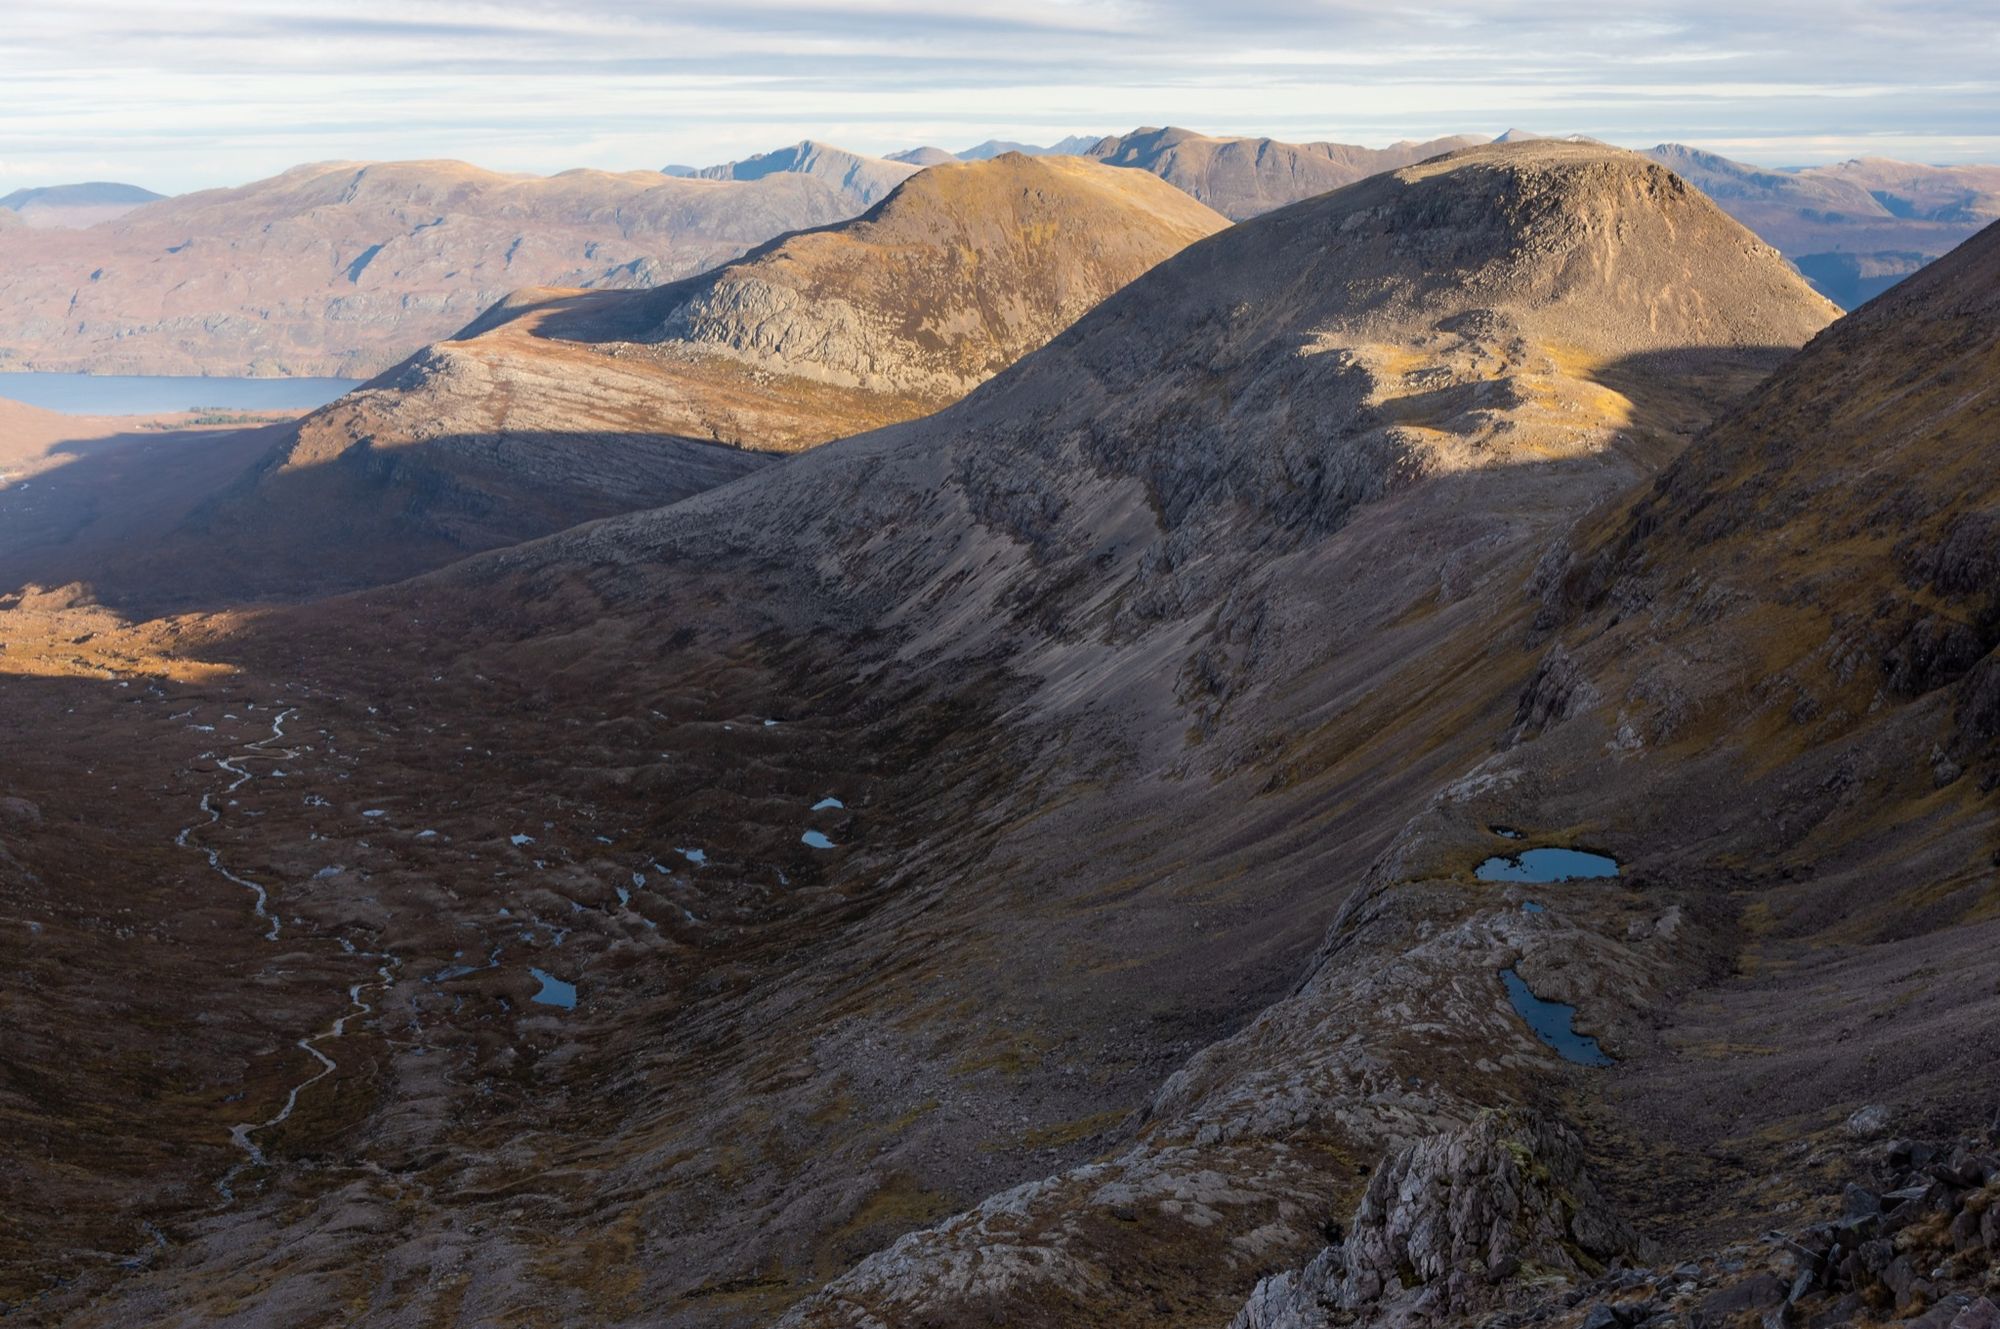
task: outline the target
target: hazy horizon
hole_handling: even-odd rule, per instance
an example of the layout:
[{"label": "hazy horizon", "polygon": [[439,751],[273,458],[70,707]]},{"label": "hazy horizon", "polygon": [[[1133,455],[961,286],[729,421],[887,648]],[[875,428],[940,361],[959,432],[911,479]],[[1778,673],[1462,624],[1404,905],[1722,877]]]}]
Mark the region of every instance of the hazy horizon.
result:
[{"label": "hazy horizon", "polygon": [[82,4],[13,15],[0,55],[0,190],[98,179],[124,181],[169,193],[247,182],[311,160],[454,158],[499,171],[627,170],[724,161],[811,137],[877,155],[927,143],[956,151],[992,137],[1035,142],[1170,123],[1206,132],[1368,144],[1519,127],[1545,133],[1583,133],[1632,148],[1679,140],[1765,166],[1804,166],[1869,154],[1935,162],[2000,159],[1999,16],[1975,4],[1925,6],[1921,23],[1896,2],[1730,6],[1705,0],[1644,4],[1591,24],[1554,7],[1485,0],[1390,16],[1359,4],[1261,0],[1220,16],[1185,0],[1039,0],[971,4],[942,15],[902,0],[789,0],[689,6],[667,16],[618,0],[578,0],[558,12],[541,5],[361,1],[332,18],[269,0],[200,0],[166,15],[126,0],[84,0]]}]

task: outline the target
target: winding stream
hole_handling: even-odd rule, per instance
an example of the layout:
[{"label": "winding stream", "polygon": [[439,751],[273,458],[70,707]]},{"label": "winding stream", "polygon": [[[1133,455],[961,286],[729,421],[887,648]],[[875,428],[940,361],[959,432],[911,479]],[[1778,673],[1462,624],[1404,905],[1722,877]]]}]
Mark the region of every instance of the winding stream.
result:
[{"label": "winding stream", "polygon": [[[317,1063],[311,1073],[291,1086],[279,1111],[264,1120],[240,1123],[230,1129],[230,1140],[245,1155],[214,1186],[227,1204],[235,1202],[234,1182],[247,1168],[266,1166],[267,1158],[254,1137],[291,1119],[305,1090],[336,1072],[339,1063],[319,1045],[344,1037],[349,1023],[373,1013],[375,1007],[363,994],[390,987],[402,961],[388,952],[361,952],[345,937],[335,939],[349,956],[378,961],[374,980],[356,982],[347,989],[349,1008],[324,1029],[296,1040],[295,1045]],[[261,884],[233,872],[222,863],[219,849],[193,842],[195,831],[212,828],[222,820],[217,791],[204,792],[198,805],[208,821],[182,828],[174,843],[203,853],[212,869],[227,880],[252,892],[256,916],[270,925],[263,939],[275,942],[281,931],[281,920],[272,909],[268,890]],[[296,761],[301,750],[284,746],[286,723],[298,710],[290,707],[276,715],[269,737],[242,744],[241,754],[218,759],[218,766],[236,778],[219,793],[224,801],[257,776],[243,764],[252,760]]]},{"label": "winding stream", "polygon": [[347,953],[384,961],[376,969],[377,981],[354,983],[348,990],[350,1008],[319,1033],[296,1040],[295,1045],[316,1060],[319,1069],[291,1087],[280,1110],[271,1117],[259,1122],[240,1123],[231,1129],[230,1138],[246,1155],[216,1183],[216,1190],[228,1201],[234,1201],[233,1181],[247,1168],[266,1166],[266,1157],[252,1137],[256,1134],[276,1127],[292,1117],[302,1092],[338,1070],[338,1063],[317,1046],[320,1042],[334,1040],[344,1036],[348,1022],[372,1013],[375,1006],[361,995],[372,988],[386,989],[392,982],[401,960],[385,953],[361,953],[344,937],[339,942]]},{"label": "winding stream", "polygon": [[[221,821],[221,810],[214,805],[215,791],[207,791],[202,796],[198,806],[208,819],[207,823],[183,827],[174,839],[177,846],[194,848],[204,853],[211,868],[224,878],[252,892],[254,899],[254,914],[270,924],[265,940],[275,942],[281,931],[281,920],[269,911],[269,896],[264,886],[234,873],[222,865],[219,851],[211,847],[193,844],[190,837],[198,829],[212,827]],[[253,773],[243,768],[239,762],[255,757],[281,761],[295,760],[299,754],[296,749],[282,748],[274,751],[268,746],[284,739],[284,722],[297,711],[289,707],[273,720],[272,734],[267,738],[243,745],[242,756],[218,759],[218,766],[236,777],[221,793],[225,799],[255,777]]]}]

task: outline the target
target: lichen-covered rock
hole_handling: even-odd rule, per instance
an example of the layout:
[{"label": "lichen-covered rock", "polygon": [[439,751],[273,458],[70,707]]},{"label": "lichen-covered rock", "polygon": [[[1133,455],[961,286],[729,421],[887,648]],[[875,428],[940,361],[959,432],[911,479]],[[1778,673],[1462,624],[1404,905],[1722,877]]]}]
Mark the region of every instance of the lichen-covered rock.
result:
[{"label": "lichen-covered rock", "polygon": [[1327,1323],[1332,1312],[1369,1311],[1376,1323],[1396,1323],[1411,1316],[1467,1313],[1493,1301],[1496,1287],[1522,1274],[1574,1277],[1600,1273],[1612,1258],[1638,1250],[1641,1239],[1605,1202],[1587,1175],[1580,1143],[1567,1128],[1532,1110],[1489,1111],[1467,1126],[1409,1144],[1377,1169],[1341,1243],[1327,1248],[1302,1270],[1263,1281],[1234,1322],[1234,1329],[1302,1329]]},{"label": "lichen-covered rock", "polygon": [[1959,1311],[1950,1322],[1950,1329],[2000,1329],[2000,1308],[1992,1300],[1982,1297]]},{"label": "lichen-covered rock", "polygon": [[1513,729],[1509,731],[1508,742],[1516,742],[1532,737],[1596,703],[1598,694],[1574,659],[1558,642],[1549,649],[1518,701]]}]

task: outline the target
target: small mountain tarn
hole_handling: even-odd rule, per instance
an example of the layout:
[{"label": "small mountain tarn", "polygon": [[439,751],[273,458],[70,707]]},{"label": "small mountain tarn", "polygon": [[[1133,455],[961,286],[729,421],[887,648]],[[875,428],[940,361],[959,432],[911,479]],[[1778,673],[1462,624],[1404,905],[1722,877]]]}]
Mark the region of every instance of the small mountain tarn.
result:
[{"label": "small mountain tarn", "polygon": [[539,968],[531,968],[530,973],[541,986],[530,998],[535,1003],[557,1007],[566,1010],[574,1009],[577,1003],[577,990],[574,983],[556,978]]},{"label": "small mountain tarn", "polygon": [[1574,1028],[1575,1007],[1537,997],[1515,969],[1501,970],[1500,976],[1514,1009],[1542,1041],[1552,1048],[1566,1061],[1590,1067],[1608,1067],[1616,1064],[1614,1059],[1604,1052],[1595,1038],[1577,1033]]},{"label": "small mountain tarn", "polygon": [[1525,850],[1512,855],[1489,857],[1478,864],[1473,875],[1479,880],[1493,882],[1554,883],[1578,880],[1612,878],[1620,876],[1620,867],[1616,860],[1604,854],[1561,847],[1543,847]]}]

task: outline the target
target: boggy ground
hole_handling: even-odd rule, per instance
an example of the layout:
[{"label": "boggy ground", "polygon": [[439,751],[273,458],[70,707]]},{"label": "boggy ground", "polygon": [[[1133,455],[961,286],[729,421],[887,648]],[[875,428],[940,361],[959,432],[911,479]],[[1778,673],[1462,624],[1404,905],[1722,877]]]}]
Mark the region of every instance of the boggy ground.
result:
[{"label": "boggy ground", "polygon": [[[1218,1018],[1181,1012],[1166,1041],[1137,1032],[1091,1047],[1028,1010],[993,1010],[978,970],[1010,960],[1005,878],[965,889],[997,828],[976,815],[1013,768],[989,724],[1009,685],[972,670],[949,689],[914,690],[890,668],[859,681],[825,679],[881,654],[866,641],[825,640],[705,654],[681,605],[614,631],[658,642],[663,667],[623,681],[597,662],[629,660],[631,639],[413,658],[356,646],[385,628],[379,619],[310,636],[253,624],[178,647],[238,667],[200,677],[98,623],[94,678],[14,677],[9,718],[24,736],[59,725],[98,761],[18,782],[40,822],[10,828],[25,956],[52,990],[28,1019],[37,1030],[97,1029],[107,1058],[68,1062],[49,1047],[23,1048],[18,1111],[81,1152],[30,1166],[20,1191],[62,1215],[61,1240],[26,1210],[8,1258],[16,1297],[56,1274],[81,1281],[27,1309],[67,1320],[110,1279],[119,1297],[105,1315],[282,1318],[371,1290],[370,1315],[433,1319],[458,1295],[435,1265],[461,1242],[490,1310],[620,1319],[680,1304],[703,1321],[781,1304],[904,1229],[1079,1153],[1117,1123]],[[160,937],[117,981],[160,1002],[146,1020],[101,1019],[107,927]],[[246,1167],[229,1129],[271,1119],[320,1064],[297,1044],[353,1009],[351,1028],[314,1044],[337,1068],[307,1086],[287,1121],[251,1136],[269,1165]],[[160,1100],[108,1118],[84,1103],[134,1079],[162,1084]],[[269,885],[280,932],[269,941],[249,890],[207,867],[205,846],[237,877]],[[535,1006],[531,965],[578,985],[575,1011]],[[149,775],[146,817],[120,816],[124,763]],[[449,616],[406,625],[423,639],[462,643],[475,624]],[[978,922],[967,937],[933,914],[952,893]],[[40,660],[17,617],[8,625],[14,661]],[[340,1217],[305,1240],[299,1206]],[[134,896],[118,861],[147,874],[157,894]],[[41,626],[51,642],[79,624],[74,609]],[[184,1259],[203,1271],[195,1280],[146,1272]],[[239,766],[257,776],[223,797]],[[197,805],[218,792],[212,829]],[[726,636],[726,605],[704,615]],[[808,828],[841,847],[807,847]]]},{"label": "boggy ground", "polygon": [[[1282,993],[1338,903],[1342,873],[1366,861],[1380,790],[1332,824],[1295,815],[1330,792],[1317,780],[1269,807],[1269,840],[1212,813],[1206,779],[1130,782],[1133,754],[1115,733],[1078,721],[1028,737],[998,720],[1023,683],[987,664],[928,670],[921,689],[867,637],[742,638],[728,602],[699,587],[650,613],[544,638],[550,617],[569,622],[585,586],[521,587],[516,615],[500,622],[422,595],[328,620],[189,625],[168,658],[100,623],[70,677],[15,676],[8,716],[22,738],[60,728],[82,760],[17,782],[41,821],[10,828],[24,957],[48,991],[24,1021],[55,1036],[88,1027],[104,1055],[66,1060],[52,1046],[23,1048],[18,1112],[79,1151],[27,1164],[18,1238],[9,1255],[16,1297],[74,1278],[23,1308],[49,1320],[367,1318],[389,1323],[514,1316],[708,1323],[760,1320],[906,1230],[1131,1139],[1134,1112],[1185,1058]],[[287,1121],[251,1136],[269,1166],[244,1168],[231,1128],[272,1119],[321,1066],[297,1045],[353,1009],[360,1018],[318,1047],[337,1067],[305,1088]],[[59,659],[82,610],[43,622],[39,652],[9,623],[14,662]],[[578,985],[575,1011],[536,1007],[530,965]],[[1284,1208],[1309,1232],[1328,1194],[1304,1175]],[[209,869],[201,849],[272,893],[273,941],[247,888]],[[159,1006],[143,1020],[105,1017],[104,993],[132,989]],[[109,1117],[91,1103],[137,1080],[161,1091]],[[252,772],[207,827],[197,804],[236,782],[221,760]],[[1281,1225],[1260,1239],[1258,1263],[1306,1251]],[[842,847],[820,852],[799,841],[810,827]],[[119,929],[161,939],[131,953]],[[145,814],[122,810],[143,780]]]}]

